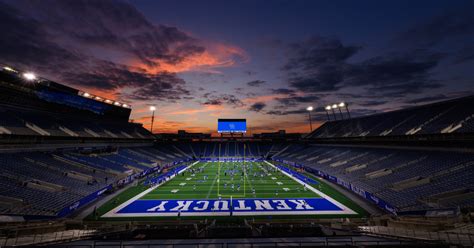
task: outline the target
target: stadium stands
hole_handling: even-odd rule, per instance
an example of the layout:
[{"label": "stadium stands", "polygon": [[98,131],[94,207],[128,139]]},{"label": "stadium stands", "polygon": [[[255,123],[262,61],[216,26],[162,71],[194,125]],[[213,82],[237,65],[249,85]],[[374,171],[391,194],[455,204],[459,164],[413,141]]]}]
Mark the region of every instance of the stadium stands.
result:
[{"label": "stadium stands", "polygon": [[133,171],[137,172],[185,158],[182,156],[176,156],[171,159],[161,159],[155,156],[148,155],[160,152],[160,148],[152,148],[142,147],[140,148],[120,148],[117,152],[84,155],[78,152],[28,152],[0,154],[0,182],[1,186],[0,195],[1,200],[0,209],[1,214],[41,215],[54,216],[63,208],[108,185],[117,181]]},{"label": "stadium stands", "polygon": [[277,154],[274,158],[298,163],[309,168],[318,170],[343,180],[371,193],[395,206],[400,210],[408,210],[447,207],[461,207],[472,206],[474,202],[474,154],[465,152],[433,151],[398,149],[366,148],[308,145],[292,144],[284,152]]},{"label": "stadium stands", "polygon": [[308,137],[317,139],[328,138],[355,137],[388,136],[407,136],[433,134],[474,133],[474,109],[470,106],[474,106],[474,96],[470,96],[442,102],[384,113],[349,119],[325,122],[322,126],[311,133]]}]

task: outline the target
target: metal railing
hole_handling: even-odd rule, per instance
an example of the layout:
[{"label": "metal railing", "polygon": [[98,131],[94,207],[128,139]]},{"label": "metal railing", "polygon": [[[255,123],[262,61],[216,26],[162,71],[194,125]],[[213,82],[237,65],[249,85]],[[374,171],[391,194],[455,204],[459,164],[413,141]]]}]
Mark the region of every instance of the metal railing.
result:
[{"label": "metal railing", "polygon": [[359,229],[361,231],[367,233],[390,236],[397,237],[414,239],[425,240],[441,241],[445,243],[452,244],[467,246],[474,246],[474,235],[469,233],[456,232],[448,231],[441,231],[435,232],[427,231],[412,229],[389,227],[381,226],[360,226]]}]

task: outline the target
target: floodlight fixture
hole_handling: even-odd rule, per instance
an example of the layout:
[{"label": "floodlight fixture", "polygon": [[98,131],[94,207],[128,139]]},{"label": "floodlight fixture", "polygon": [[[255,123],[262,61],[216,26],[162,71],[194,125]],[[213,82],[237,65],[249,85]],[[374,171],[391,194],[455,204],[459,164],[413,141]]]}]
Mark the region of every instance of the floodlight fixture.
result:
[{"label": "floodlight fixture", "polygon": [[338,106],[339,105],[336,104],[332,105],[332,109],[336,109]]},{"label": "floodlight fixture", "polygon": [[324,108],[329,111],[330,109],[331,111],[331,106],[329,105]]},{"label": "floodlight fixture", "polygon": [[152,111],[152,115],[151,124],[150,131],[153,135],[153,130],[154,120],[156,107],[154,106],[150,106],[150,111]]},{"label": "floodlight fixture", "polygon": [[342,102],[341,103],[340,102],[338,106],[342,108],[343,106],[344,108],[345,104],[346,103]]},{"label": "floodlight fixture", "polygon": [[90,97],[90,94],[86,92],[82,95],[85,97]]},{"label": "floodlight fixture", "polygon": [[26,80],[31,81],[37,79],[36,75],[35,74],[30,72],[25,72],[27,73],[23,73],[23,76]]},{"label": "floodlight fixture", "polygon": [[4,70],[12,72],[16,72],[13,68],[6,66],[2,68],[4,69]]},{"label": "floodlight fixture", "polygon": [[309,111],[313,111],[314,107],[313,109],[313,106],[309,106],[309,108],[308,106],[306,110]]}]

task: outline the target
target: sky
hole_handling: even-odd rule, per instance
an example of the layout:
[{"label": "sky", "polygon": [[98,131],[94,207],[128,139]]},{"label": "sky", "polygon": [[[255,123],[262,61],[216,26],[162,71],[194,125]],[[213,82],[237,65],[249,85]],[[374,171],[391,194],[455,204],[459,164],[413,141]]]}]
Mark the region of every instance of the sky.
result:
[{"label": "sky", "polygon": [[474,87],[474,2],[461,0],[443,1],[380,1],[252,0],[226,1],[139,0],[129,1],[101,0],[0,0],[0,64],[34,72],[40,76],[104,97],[132,105],[132,121],[142,123],[148,128],[151,123],[150,106],[156,106],[154,132],[175,132],[183,129],[192,132],[216,133],[217,118],[247,118],[249,134],[284,129],[288,132],[309,132],[307,106],[313,106],[312,119],[315,128],[326,121],[325,105],[346,102],[353,117],[389,111],[473,94]]}]

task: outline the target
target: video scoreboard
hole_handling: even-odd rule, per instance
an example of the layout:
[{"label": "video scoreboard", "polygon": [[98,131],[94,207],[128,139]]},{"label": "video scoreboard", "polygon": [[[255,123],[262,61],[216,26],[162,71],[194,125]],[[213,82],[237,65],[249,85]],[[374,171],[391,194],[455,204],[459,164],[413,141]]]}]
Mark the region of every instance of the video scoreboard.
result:
[{"label": "video scoreboard", "polygon": [[245,133],[247,129],[246,120],[247,119],[218,119],[218,133]]}]

